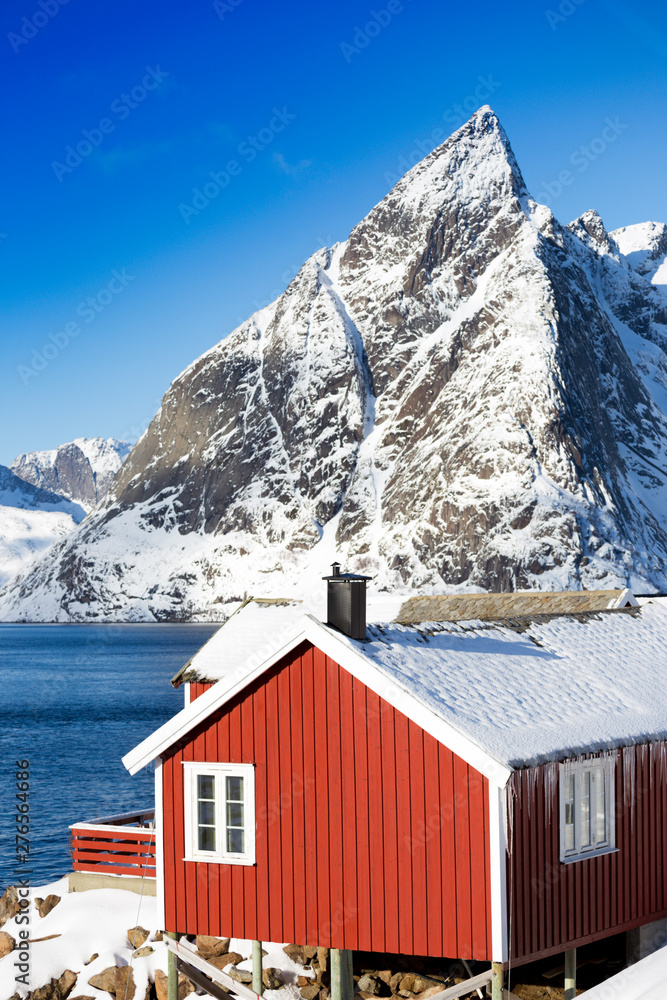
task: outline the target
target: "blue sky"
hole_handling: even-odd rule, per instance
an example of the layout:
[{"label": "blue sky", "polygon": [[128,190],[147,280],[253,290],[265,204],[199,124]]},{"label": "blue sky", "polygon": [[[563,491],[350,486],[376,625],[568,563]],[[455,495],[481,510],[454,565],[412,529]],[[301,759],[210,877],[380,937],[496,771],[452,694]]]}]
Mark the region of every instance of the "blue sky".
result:
[{"label": "blue sky", "polygon": [[[610,228],[646,220],[667,221],[664,167],[667,150],[667,17],[663,3],[581,0],[450,5],[432,0],[344,0],[323,4],[279,4],[265,0],[95,0],[16,0],[0,13],[0,60],[5,140],[0,243],[2,270],[0,325],[0,464],[23,451],[46,448],[84,434],[136,438],[148,424],[171,380],[190,362],[283,289],[310,252],[342,238],[385,193],[407,165],[457,127],[477,104],[491,103],[507,130],[530,190],[564,222],[594,206]],[[559,174],[566,169],[572,180],[559,191]]]}]

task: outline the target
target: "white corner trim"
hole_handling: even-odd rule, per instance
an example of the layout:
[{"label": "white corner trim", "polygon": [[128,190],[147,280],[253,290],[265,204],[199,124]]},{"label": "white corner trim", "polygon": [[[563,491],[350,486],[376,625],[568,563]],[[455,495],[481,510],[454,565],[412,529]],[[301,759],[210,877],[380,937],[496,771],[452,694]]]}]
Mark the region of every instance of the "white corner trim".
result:
[{"label": "white corner trim", "polygon": [[482,774],[496,787],[504,787],[512,773],[511,769],[497,761],[479,746],[436,714],[405,688],[399,685],[379,668],[347,637],[328,628],[311,615],[305,615],[285,636],[281,645],[258,664],[246,664],[220,680],[131,751],[123,757],[123,763],[132,775],[202,722],[211,714],[229,701],[302,642],[308,641],[366,686],[407,716],[425,731]]},{"label": "white corner trim", "polygon": [[155,763],[155,816],[154,820],[156,852],[156,894],[158,930],[166,930],[165,900],[164,885],[164,840],[163,788],[162,757],[157,757]]},{"label": "white corner trim", "polygon": [[190,704],[191,698],[191,687],[190,682],[184,682],[183,686],[184,692],[184,707],[186,707]]},{"label": "white corner trim", "polygon": [[507,850],[505,817],[506,789],[497,787],[490,782],[489,787],[490,865],[490,880],[492,935],[492,962],[507,962],[509,957],[508,936],[507,889]]}]

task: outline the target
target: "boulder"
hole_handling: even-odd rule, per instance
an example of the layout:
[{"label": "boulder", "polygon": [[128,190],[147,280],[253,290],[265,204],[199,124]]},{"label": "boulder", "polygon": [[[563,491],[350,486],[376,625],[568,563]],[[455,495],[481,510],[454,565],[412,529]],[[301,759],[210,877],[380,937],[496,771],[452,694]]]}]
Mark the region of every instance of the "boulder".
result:
[{"label": "boulder", "polygon": [[35,898],[34,903],[38,911],[40,917],[44,917],[48,915],[61,900],[61,897],[55,894],[50,894],[44,899],[37,897]]},{"label": "boulder", "polygon": [[200,955],[206,958],[210,956],[221,956],[229,953],[230,938],[224,939],[206,935],[196,935],[196,946]]},{"label": "boulder", "polygon": [[320,987],[316,985],[311,985],[309,986],[301,987],[300,990],[301,997],[305,1000],[314,1000],[318,995],[320,991]]},{"label": "boulder", "polygon": [[[57,1000],[65,1000],[69,996],[77,981],[78,973],[74,972],[71,970],[65,970],[57,981],[56,994]],[[59,901],[59,897],[55,898]]]},{"label": "boulder", "polygon": [[16,941],[11,935],[4,931],[0,931],[0,959],[3,958],[12,952],[16,946]]},{"label": "boulder", "polygon": [[403,977],[403,972],[398,972],[391,976],[389,983],[390,989],[393,994],[397,994],[400,988],[401,981]]},{"label": "boulder", "polygon": [[235,965],[244,960],[243,957],[238,953],[233,952],[221,955],[210,955],[204,956],[209,963],[220,970],[224,970],[229,965]]},{"label": "boulder", "polygon": [[269,990],[276,990],[282,988],[283,984],[282,980],[280,977],[280,970],[272,967],[268,967],[263,970],[262,975],[262,981],[265,988]]},{"label": "boulder", "polygon": [[84,965],[89,965],[99,957],[99,953],[93,953],[87,962],[84,963]]},{"label": "boulder", "polygon": [[[299,945],[289,944],[284,946],[283,950],[293,962],[301,965],[305,965],[308,959],[306,952],[311,950]],[[313,953],[316,954],[317,949],[313,949]]]},{"label": "boulder", "polygon": [[0,927],[17,915],[20,909],[19,905],[17,887],[9,886],[0,899]]},{"label": "boulder", "polygon": [[313,960],[316,956],[319,948],[312,946],[301,946],[301,950],[305,953],[306,958],[309,962]]},{"label": "boulder", "polygon": [[357,989],[361,992],[366,993],[369,995],[376,996],[379,991],[379,987],[377,979],[373,976],[366,974],[360,978],[357,984]]},{"label": "boulder", "polygon": [[329,949],[322,947],[318,947],[316,951],[316,961],[319,967],[323,971],[328,968],[329,958]]},{"label": "boulder", "polygon": [[[168,976],[158,968],[155,972],[155,989],[157,1000],[168,1000]],[[186,996],[194,991],[194,985],[187,980],[185,976],[179,973],[178,1000],[185,1000]]]},{"label": "boulder", "polygon": [[229,976],[238,982],[246,985],[251,984],[253,977],[251,971],[239,969],[234,966],[232,966],[228,971]]},{"label": "boulder", "polygon": [[132,953],[134,958],[147,956],[155,951],[150,945],[146,945],[137,949]]},{"label": "boulder", "polygon": [[90,977],[89,984],[95,988],[109,993],[115,996],[116,984],[116,967],[112,966],[107,968],[100,973]]},{"label": "boulder", "polygon": [[[27,1000],[67,1000],[77,980],[78,973],[66,969],[58,979],[54,978],[48,983],[41,987],[31,992],[27,996]],[[92,998],[79,998],[79,1000],[92,1000]]]},{"label": "boulder", "polygon": [[383,970],[376,973],[377,978],[389,986],[392,976],[392,970]]},{"label": "boulder", "polygon": [[132,970],[131,966],[127,965],[115,969],[115,993],[117,1000],[134,1000],[136,989]]},{"label": "boulder", "polygon": [[136,926],[127,930],[127,934],[131,947],[134,949],[140,948],[148,939],[150,935],[148,930],[140,926]]}]

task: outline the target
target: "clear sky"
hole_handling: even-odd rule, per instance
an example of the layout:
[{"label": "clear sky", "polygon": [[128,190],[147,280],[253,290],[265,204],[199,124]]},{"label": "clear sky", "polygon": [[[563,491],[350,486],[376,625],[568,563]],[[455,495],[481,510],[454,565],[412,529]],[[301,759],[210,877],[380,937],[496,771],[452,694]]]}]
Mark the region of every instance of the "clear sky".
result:
[{"label": "clear sky", "polygon": [[264,0],[14,0],[0,12],[0,67],[4,116],[3,193],[0,232],[2,307],[0,315],[0,463],[8,464],[21,451],[49,448],[78,436],[139,437],[169,384],[184,367],[283,289],[310,252],[341,239],[385,195],[398,175],[451,132],[479,105],[490,102],[508,133],[529,188],[564,223],[593,206],[610,228],[650,219],[667,222],[667,14],[661,1],[583,0],[447,3],[434,0],[339,0],[322,4]]}]

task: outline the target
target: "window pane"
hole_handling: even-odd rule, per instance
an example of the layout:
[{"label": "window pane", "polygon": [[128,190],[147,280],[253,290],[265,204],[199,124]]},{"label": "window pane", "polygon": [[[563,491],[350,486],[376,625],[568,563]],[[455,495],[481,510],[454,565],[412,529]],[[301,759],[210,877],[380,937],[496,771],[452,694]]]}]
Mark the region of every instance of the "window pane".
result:
[{"label": "window pane", "polygon": [[244,827],[244,805],[241,803],[227,803],[227,825],[230,827]]},{"label": "window pane", "polygon": [[594,772],[594,785],[596,792],[595,803],[596,801],[596,812],[595,835],[597,844],[602,844],[607,843],[605,790],[604,771],[600,768]]},{"label": "window pane", "polygon": [[227,801],[243,802],[244,798],[243,786],[244,780],[242,777],[228,776],[226,780],[226,795]]},{"label": "window pane", "polygon": [[227,852],[242,854],[245,849],[245,843],[244,830],[242,829],[229,828],[227,831]]},{"label": "window pane", "polygon": [[198,798],[212,800],[215,798],[214,787],[214,777],[210,775],[197,775],[198,787]]},{"label": "window pane", "polygon": [[209,851],[214,852],[216,849],[216,832],[214,827],[210,826],[200,826],[198,829],[198,849],[201,851]]},{"label": "window pane", "polygon": [[211,801],[199,801],[198,806],[198,821],[199,825],[215,826],[215,803]]},{"label": "window pane", "polygon": [[565,777],[565,850],[569,852],[574,850],[575,846],[575,830],[574,826],[575,818],[574,808],[575,782],[575,778],[574,774],[567,774]]},{"label": "window pane", "polygon": [[587,847],[591,845],[591,770],[584,770],[581,775],[581,847]]},{"label": "window pane", "polygon": [[197,838],[198,850],[216,852],[215,806],[215,778],[211,775],[197,775]]}]

